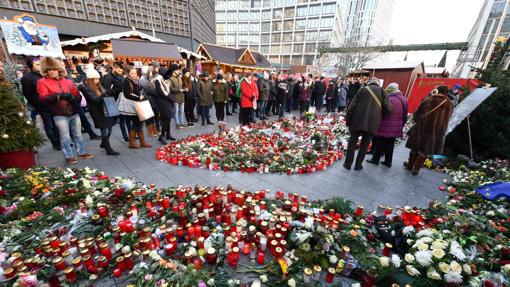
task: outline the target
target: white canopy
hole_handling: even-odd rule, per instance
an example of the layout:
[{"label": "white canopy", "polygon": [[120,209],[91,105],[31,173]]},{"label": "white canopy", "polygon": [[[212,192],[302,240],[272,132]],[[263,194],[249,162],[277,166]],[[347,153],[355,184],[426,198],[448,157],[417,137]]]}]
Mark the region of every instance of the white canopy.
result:
[{"label": "white canopy", "polygon": [[188,57],[191,55],[198,59],[203,59],[207,58],[199,54],[193,52],[184,48],[178,47],[179,52],[181,53],[185,53],[189,56]]},{"label": "white canopy", "polygon": [[145,40],[148,40],[154,42],[165,42],[160,39],[135,30],[130,30],[130,31],[108,34],[97,36],[85,38],[77,38],[73,40],[65,41],[61,42],[62,47],[68,46],[72,46],[80,44],[96,43],[102,41],[108,41],[112,39],[116,39],[132,37],[139,37]]}]

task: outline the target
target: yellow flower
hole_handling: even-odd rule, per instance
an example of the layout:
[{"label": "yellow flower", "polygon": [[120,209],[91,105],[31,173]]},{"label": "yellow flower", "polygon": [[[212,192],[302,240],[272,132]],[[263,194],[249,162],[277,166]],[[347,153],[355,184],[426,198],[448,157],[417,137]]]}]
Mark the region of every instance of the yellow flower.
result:
[{"label": "yellow flower", "polygon": [[458,262],[454,261],[453,260],[450,264],[450,267],[453,272],[460,273],[462,272],[462,267]]},{"label": "yellow flower", "polygon": [[427,250],[429,249],[429,245],[427,244],[423,243],[419,245],[418,246],[418,250],[423,251]]},{"label": "yellow flower", "polygon": [[413,263],[415,259],[415,257],[411,254],[407,253],[404,258],[407,263]]},{"label": "yellow flower", "polygon": [[385,256],[379,258],[379,263],[380,263],[382,267],[388,267],[389,265],[389,258]]},{"label": "yellow flower", "polygon": [[444,273],[448,273],[450,270],[450,265],[443,262],[442,262],[438,264],[439,269]]},{"label": "yellow flower", "polygon": [[285,260],[281,258],[277,260],[279,261],[278,262],[281,268],[283,275],[286,275],[288,272],[288,266]]},{"label": "yellow flower", "polygon": [[433,254],[434,258],[440,259],[444,257],[445,256],[445,252],[441,249],[435,249],[432,252],[432,256]]}]

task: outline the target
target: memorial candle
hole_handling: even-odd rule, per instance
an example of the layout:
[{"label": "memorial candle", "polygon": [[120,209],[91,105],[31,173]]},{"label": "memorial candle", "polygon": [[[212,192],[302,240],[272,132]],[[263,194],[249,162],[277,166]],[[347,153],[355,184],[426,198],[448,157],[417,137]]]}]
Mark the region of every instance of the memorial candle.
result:
[{"label": "memorial candle", "polygon": [[66,278],[70,283],[74,283],[77,279],[77,274],[74,269],[73,267],[69,267],[65,269],[64,273]]},{"label": "memorial candle", "polygon": [[257,255],[257,263],[260,265],[264,265],[265,257],[265,253],[260,251],[259,251]]}]

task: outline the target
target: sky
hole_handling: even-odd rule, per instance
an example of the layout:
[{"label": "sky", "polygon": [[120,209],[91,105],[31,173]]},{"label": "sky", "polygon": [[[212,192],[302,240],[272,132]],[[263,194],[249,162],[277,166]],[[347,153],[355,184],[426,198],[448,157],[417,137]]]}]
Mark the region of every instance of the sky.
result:
[{"label": "sky", "polygon": [[[396,4],[393,17],[391,30],[390,34],[394,44],[419,44],[428,43],[461,42],[467,41],[467,38],[478,16],[484,0],[396,0]],[[438,63],[443,55],[445,51],[426,51],[420,52],[417,51],[408,53],[407,61],[424,61],[426,66],[431,66]],[[459,53],[458,51],[449,51],[447,58],[447,68],[451,70],[454,66]],[[406,52],[394,52],[387,55],[388,61],[400,61],[404,59]]]}]

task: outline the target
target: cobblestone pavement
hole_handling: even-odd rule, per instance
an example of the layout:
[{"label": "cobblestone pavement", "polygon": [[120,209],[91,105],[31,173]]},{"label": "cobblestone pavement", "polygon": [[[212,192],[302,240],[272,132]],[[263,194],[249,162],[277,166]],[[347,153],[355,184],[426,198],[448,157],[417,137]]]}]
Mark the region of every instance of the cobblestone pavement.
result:
[{"label": "cobblestone pavement", "polygon": [[[119,127],[115,125],[111,141],[113,148],[122,154],[118,156],[106,156],[105,152],[98,147],[100,142],[88,140],[88,135],[84,134],[85,141],[88,151],[96,156],[92,160],[80,160],[74,167],[87,167],[100,169],[110,176],[132,177],[147,184],[154,183],[160,187],[168,187],[180,185],[198,185],[210,186],[231,184],[238,188],[253,191],[263,189],[296,193],[306,196],[310,199],[326,199],[334,197],[343,197],[352,201],[357,205],[361,205],[370,210],[375,210],[378,205],[401,206],[409,205],[414,206],[426,206],[430,200],[443,200],[443,194],[436,188],[446,176],[440,173],[425,169],[417,176],[413,176],[401,166],[408,154],[408,150],[404,147],[403,143],[396,147],[392,168],[388,168],[382,165],[376,167],[365,162],[363,171],[347,171],[342,166],[343,160],[338,161],[326,170],[312,174],[301,175],[271,174],[244,174],[240,172],[228,172],[173,166],[165,162],[160,162],[155,159],[155,149],[160,146],[156,138],[146,137],[154,148],[130,150],[122,139]],[[48,143],[39,149],[37,159],[39,164],[51,167],[62,167],[66,166],[64,158],[60,151],[54,151]],[[179,139],[194,134],[214,131],[217,126],[197,126],[176,131],[173,121],[171,129],[173,135]],[[226,117],[227,125],[233,126],[238,124],[238,114]],[[270,119],[275,120],[276,116]]]}]

